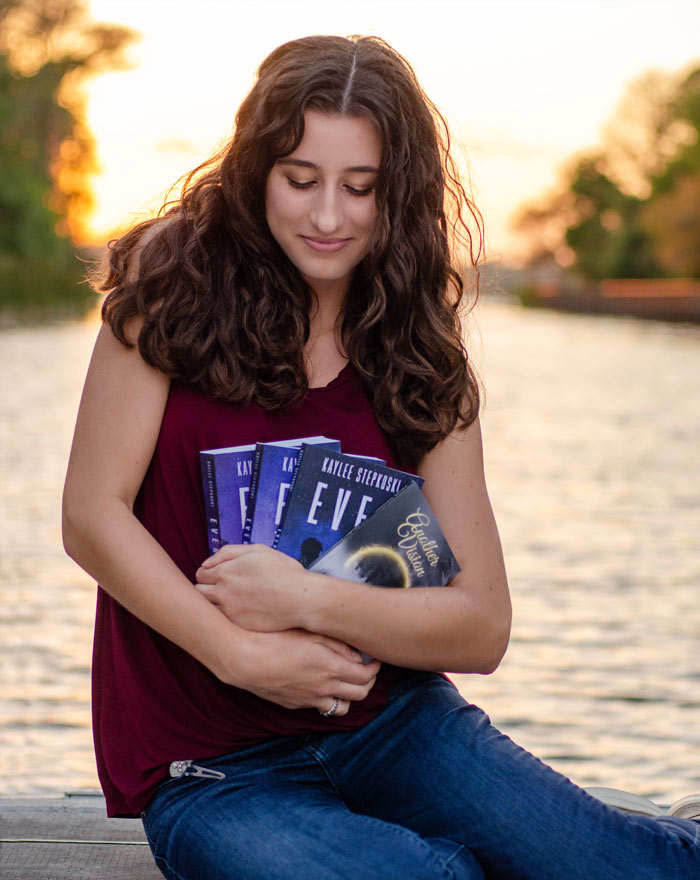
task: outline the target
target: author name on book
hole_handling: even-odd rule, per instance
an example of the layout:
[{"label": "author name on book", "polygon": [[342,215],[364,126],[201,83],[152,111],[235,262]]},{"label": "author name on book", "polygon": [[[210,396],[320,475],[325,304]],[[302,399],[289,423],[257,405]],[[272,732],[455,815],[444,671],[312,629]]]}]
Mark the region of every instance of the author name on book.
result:
[{"label": "author name on book", "polygon": [[403,479],[349,462],[338,459],[327,457],[322,462],[321,471],[328,474],[371,487],[375,487],[389,493],[395,493],[402,487]]}]

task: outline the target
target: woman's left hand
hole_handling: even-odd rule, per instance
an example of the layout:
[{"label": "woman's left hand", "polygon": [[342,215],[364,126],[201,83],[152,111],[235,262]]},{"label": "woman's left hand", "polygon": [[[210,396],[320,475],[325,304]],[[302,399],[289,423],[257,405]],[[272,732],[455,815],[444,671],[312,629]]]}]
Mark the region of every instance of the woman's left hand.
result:
[{"label": "woman's left hand", "polygon": [[306,580],[307,572],[299,562],[287,555],[263,545],[232,545],[223,547],[205,561],[196,573],[196,587],[232,621],[243,628],[263,632],[281,631],[302,626],[302,607],[308,599],[309,585]]}]

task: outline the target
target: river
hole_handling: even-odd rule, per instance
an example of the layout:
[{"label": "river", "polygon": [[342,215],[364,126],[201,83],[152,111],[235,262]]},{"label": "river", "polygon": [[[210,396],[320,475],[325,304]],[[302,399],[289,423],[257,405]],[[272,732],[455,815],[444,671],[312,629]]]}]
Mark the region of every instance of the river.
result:
[{"label": "river", "polygon": [[[616,318],[579,316],[523,310],[504,301],[485,300],[475,311],[469,347],[487,389],[483,420],[487,478],[503,541],[514,606],[513,636],[507,656],[494,676],[453,676],[463,694],[484,708],[505,732],[580,784],[622,787],[669,802],[700,787],[700,328]],[[60,542],[60,494],[80,391],[97,326],[95,321],[0,330],[0,793],[51,793],[96,785],[89,716],[90,658],[95,586],[64,554]]]}]

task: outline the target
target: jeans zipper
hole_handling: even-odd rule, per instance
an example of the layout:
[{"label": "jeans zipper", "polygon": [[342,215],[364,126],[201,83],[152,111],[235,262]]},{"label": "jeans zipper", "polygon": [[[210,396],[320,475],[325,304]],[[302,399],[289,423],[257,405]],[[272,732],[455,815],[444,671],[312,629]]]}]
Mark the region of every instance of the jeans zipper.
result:
[{"label": "jeans zipper", "polygon": [[193,760],[180,760],[171,762],[169,771],[171,777],[176,778],[185,776],[209,779],[221,779],[225,778],[225,773],[211,769],[195,764]]}]

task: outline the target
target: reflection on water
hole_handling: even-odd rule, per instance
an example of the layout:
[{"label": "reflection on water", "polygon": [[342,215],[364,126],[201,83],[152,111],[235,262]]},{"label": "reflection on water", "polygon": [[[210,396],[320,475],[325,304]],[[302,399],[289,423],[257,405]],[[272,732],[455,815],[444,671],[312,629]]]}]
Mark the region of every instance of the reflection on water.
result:
[{"label": "reflection on water", "polygon": [[[526,312],[506,304],[485,302],[476,317],[480,336],[471,346],[488,392],[483,418],[488,481],[504,544],[514,603],[513,637],[508,655],[494,677],[454,676],[463,694],[483,706],[502,730],[580,783],[619,786],[669,800],[700,787],[700,443],[700,329],[624,320]],[[62,554],[59,529],[60,490],[80,391],[96,328],[93,324],[0,331],[0,482],[0,682],[0,791],[29,793],[96,785],[89,721],[89,665],[95,585]]]},{"label": "reflection on water", "polygon": [[60,494],[80,392],[95,333],[95,324],[74,324],[0,331],[0,485],[0,687],[0,793],[66,790],[75,787],[96,785],[89,718],[90,658],[92,622],[94,611],[94,583],[64,555],[60,538]]},{"label": "reflection on water", "polygon": [[498,673],[490,678],[459,677],[461,692],[483,706],[512,737],[579,782],[628,788],[670,801],[687,790],[700,790],[700,394],[700,329],[626,320],[529,312],[494,306],[481,314],[481,363],[488,396],[484,422],[487,474],[505,550],[514,603],[513,643]]}]

